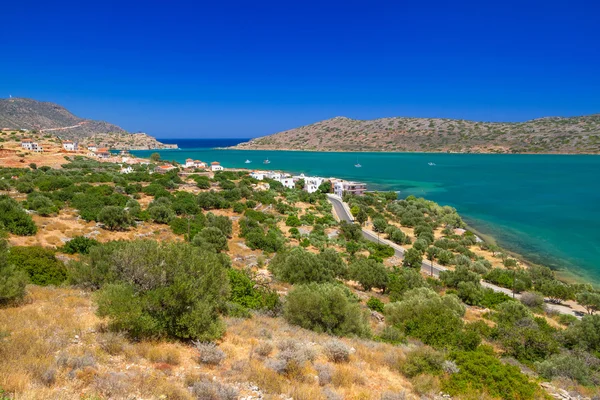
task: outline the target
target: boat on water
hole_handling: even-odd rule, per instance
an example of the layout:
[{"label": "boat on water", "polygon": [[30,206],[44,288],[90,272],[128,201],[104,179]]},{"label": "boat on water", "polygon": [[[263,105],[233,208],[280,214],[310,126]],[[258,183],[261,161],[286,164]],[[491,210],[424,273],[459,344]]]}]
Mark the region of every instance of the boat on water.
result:
[{"label": "boat on water", "polygon": [[270,162],[268,158],[262,162],[265,164],[270,164]]},{"label": "boat on water", "polygon": [[435,166],[436,164],[432,162],[429,162],[428,165],[431,166]]},{"label": "boat on water", "polygon": [[247,164],[251,163],[251,161],[247,159],[245,162],[245,164]]},{"label": "boat on water", "polygon": [[358,158],[357,157],[356,164],[354,165],[356,168],[360,168],[363,166],[358,162]]}]

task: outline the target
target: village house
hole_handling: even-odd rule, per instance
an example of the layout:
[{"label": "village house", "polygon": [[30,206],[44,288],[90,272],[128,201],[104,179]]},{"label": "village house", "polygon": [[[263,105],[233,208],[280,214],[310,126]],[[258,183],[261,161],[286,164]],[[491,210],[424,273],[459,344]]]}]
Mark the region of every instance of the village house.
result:
[{"label": "village house", "polygon": [[194,164],[196,168],[206,168],[206,163],[199,160],[194,160]]},{"label": "village house", "polygon": [[67,151],[76,151],[77,149],[77,143],[69,140],[67,140],[62,142],[63,149]]},{"label": "village house", "polygon": [[88,145],[87,148],[88,151],[96,153],[98,149],[96,145]]},{"label": "village house", "polygon": [[30,139],[22,139],[21,143],[21,147],[27,150],[33,150],[33,141]]},{"label": "village house", "polygon": [[128,174],[134,172],[133,168],[130,166],[126,166],[128,167],[123,167],[120,169],[120,173],[123,174]]},{"label": "village house", "polygon": [[364,183],[350,181],[338,180],[334,182],[334,194],[340,197],[342,197],[344,193],[360,196],[364,195],[366,191],[366,184]]},{"label": "village house", "polygon": [[250,173],[250,176],[255,179],[259,180],[263,180],[265,176],[266,172],[262,171],[254,171]]},{"label": "village house", "polygon": [[96,153],[95,153],[98,158],[101,158],[106,159],[111,157],[111,154],[107,148],[102,148],[98,149]]},{"label": "village house", "polygon": [[214,172],[218,171],[222,171],[223,169],[223,167],[219,164],[221,163],[214,161],[216,162],[211,162],[211,170]]},{"label": "village house", "polygon": [[21,147],[27,150],[38,152],[43,152],[43,147],[36,142],[32,141],[32,139],[23,139],[21,143]]},{"label": "village house", "polygon": [[154,170],[154,172],[164,174],[173,170],[177,169],[175,166],[171,165],[160,165],[162,166],[157,166]]},{"label": "village house", "polygon": [[320,177],[304,177],[305,184],[303,189],[309,193],[313,193],[316,192],[319,188],[319,186],[323,183],[325,179]]}]

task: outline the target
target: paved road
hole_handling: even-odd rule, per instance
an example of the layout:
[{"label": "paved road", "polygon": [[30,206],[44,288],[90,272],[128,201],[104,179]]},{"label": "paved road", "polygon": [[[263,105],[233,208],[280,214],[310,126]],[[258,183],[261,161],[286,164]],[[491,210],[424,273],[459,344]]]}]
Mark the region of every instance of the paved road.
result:
[{"label": "paved road", "polygon": [[[349,222],[355,222],[347,205],[342,200],[339,196],[329,194],[328,199],[333,206],[335,213],[339,220],[343,220]],[[373,242],[378,242],[386,244],[390,246],[394,249],[396,257],[402,259],[404,254],[405,249],[398,245],[392,242],[382,238],[372,231],[362,228],[363,238]],[[421,266],[421,271],[427,274],[435,277],[439,277],[439,273],[447,269],[440,265],[428,261],[424,261]],[[573,309],[567,306],[549,303],[546,298],[546,304],[547,308],[558,312],[564,314],[577,316],[579,318],[581,317],[574,313]],[[512,297],[512,290],[494,285],[488,282],[481,281],[482,286],[493,290],[497,292],[502,292]],[[514,297],[518,299],[522,296],[517,293]]]}]

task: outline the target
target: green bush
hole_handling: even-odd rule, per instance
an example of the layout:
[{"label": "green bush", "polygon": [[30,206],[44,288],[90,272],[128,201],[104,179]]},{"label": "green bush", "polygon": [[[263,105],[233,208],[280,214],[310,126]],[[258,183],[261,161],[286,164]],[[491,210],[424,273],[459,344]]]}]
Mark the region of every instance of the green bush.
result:
[{"label": "green bush", "polygon": [[284,316],[289,323],[300,326],[306,329],[342,336],[348,335],[363,336],[370,336],[370,330],[367,316],[361,309],[359,305],[342,286],[329,283],[320,284],[314,283],[296,286],[288,295],[284,307]]},{"label": "green bush", "polygon": [[118,206],[104,206],[100,211],[97,216],[97,221],[103,224],[106,229],[111,230],[118,230],[127,228],[131,223],[131,219],[129,214],[125,210],[125,209]]},{"label": "green bush", "polygon": [[360,258],[349,265],[349,275],[351,279],[359,282],[364,291],[370,291],[373,287],[385,290],[388,278],[387,269],[383,264],[371,259]]},{"label": "green bush", "polygon": [[61,251],[67,254],[73,254],[77,253],[84,254],[88,254],[90,248],[99,244],[97,240],[85,237],[86,236],[77,236],[65,243],[65,244],[61,249]]},{"label": "green bush", "polygon": [[4,238],[0,238],[0,307],[23,298],[25,294],[25,288],[28,281],[28,276],[26,272],[21,270],[8,262],[7,243]]},{"label": "green bush", "polygon": [[383,313],[385,304],[382,301],[375,297],[370,297],[366,304],[369,309],[370,307],[370,309],[378,312]]},{"label": "green bush", "polygon": [[201,246],[206,245],[218,252],[228,249],[227,237],[222,233],[222,231],[215,227],[207,227],[203,229],[193,238],[192,243],[197,246]]},{"label": "green bush", "polygon": [[286,226],[293,227],[297,227],[302,225],[302,223],[299,218],[295,215],[290,215],[286,220]]},{"label": "green bush", "polygon": [[332,254],[332,250],[315,255],[299,247],[297,247],[289,251],[284,251],[277,254],[273,259],[269,265],[269,269],[277,279],[294,284],[314,282],[332,282],[336,277],[345,275],[345,264],[337,254]]},{"label": "green bush", "polygon": [[230,301],[246,309],[263,310],[267,310],[275,314],[281,309],[281,302],[276,292],[257,285],[246,272],[238,270],[232,268],[228,270],[229,281],[231,286]]},{"label": "green bush", "polygon": [[228,277],[223,258],[214,253],[202,250],[186,243],[159,243],[151,241],[113,242],[106,245],[93,247],[85,260],[72,266],[76,283],[101,288],[95,297],[98,305],[98,316],[109,317],[110,327],[115,330],[127,332],[132,338],[151,338],[170,337],[188,340],[210,341],[220,337],[224,331],[224,325],[219,317],[219,310],[223,309],[229,293]]},{"label": "green bush", "polygon": [[30,215],[29,216],[18,203],[13,199],[5,195],[0,195],[0,228],[16,235],[26,236],[33,235],[37,232],[37,228]]},{"label": "green bush", "polygon": [[39,246],[24,247],[14,246],[9,249],[7,260],[8,264],[12,264],[18,269],[27,273],[30,279],[31,283],[44,286],[49,285],[59,285],[65,281],[67,277],[67,271],[63,263],[56,258],[53,251]]},{"label": "green bush", "polygon": [[425,343],[437,347],[446,347],[455,345],[463,328],[463,323],[461,318],[464,314],[465,308],[457,297],[452,295],[441,296],[427,288],[417,288],[406,292],[401,301],[387,304],[384,310],[388,324],[395,326],[410,336],[416,337]]},{"label": "green bush", "polygon": [[444,362],[444,355],[440,352],[428,346],[423,346],[408,353],[405,361],[400,370],[408,377],[411,378],[424,373],[435,375],[442,373],[442,366]]},{"label": "green bush", "polygon": [[535,398],[539,390],[536,384],[529,381],[527,377],[521,373],[517,367],[504,364],[497,359],[491,351],[483,349],[476,351],[467,351],[454,353],[452,357],[460,370],[448,376],[442,381],[442,390],[453,396],[459,396],[464,395],[471,398],[478,398],[486,394],[495,398],[524,400]]}]

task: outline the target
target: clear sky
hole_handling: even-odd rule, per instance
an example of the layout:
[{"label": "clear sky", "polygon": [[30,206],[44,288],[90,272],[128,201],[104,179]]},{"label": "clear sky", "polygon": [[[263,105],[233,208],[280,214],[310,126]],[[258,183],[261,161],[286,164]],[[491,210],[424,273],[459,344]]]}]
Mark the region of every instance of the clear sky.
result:
[{"label": "clear sky", "polygon": [[107,120],[131,131],[143,131],[159,137],[255,137],[338,116],[365,119],[392,116],[441,117],[497,121],[518,121],[552,115],[567,116],[600,113],[600,2],[596,0],[410,1],[395,0],[381,1],[259,1],[75,1],[3,1],[0,40],[0,97],[27,97],[60,103],[81,117]]}]

